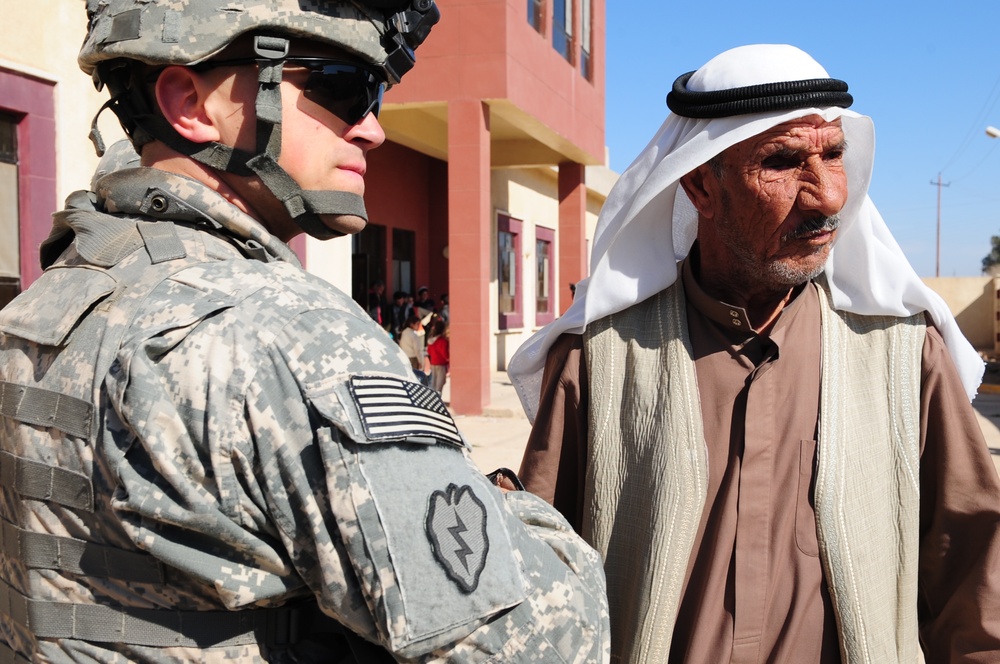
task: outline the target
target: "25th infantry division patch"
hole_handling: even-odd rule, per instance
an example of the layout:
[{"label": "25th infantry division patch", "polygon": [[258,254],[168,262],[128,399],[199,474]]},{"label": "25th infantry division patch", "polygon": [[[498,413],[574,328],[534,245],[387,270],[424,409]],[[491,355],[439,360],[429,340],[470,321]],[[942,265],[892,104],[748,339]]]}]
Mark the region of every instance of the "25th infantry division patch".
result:
[{"label": "25th infantry division patch", "polygon": [[489,546],[486,525],[486,510],[484,505],[469,486],[459,487],[451,483],[445,491],[436,491],[431,495],[426,520],[426,529],[435,557],[448,575],[464,593],[471,594],[478,587],[480,575],[485,567]]}]

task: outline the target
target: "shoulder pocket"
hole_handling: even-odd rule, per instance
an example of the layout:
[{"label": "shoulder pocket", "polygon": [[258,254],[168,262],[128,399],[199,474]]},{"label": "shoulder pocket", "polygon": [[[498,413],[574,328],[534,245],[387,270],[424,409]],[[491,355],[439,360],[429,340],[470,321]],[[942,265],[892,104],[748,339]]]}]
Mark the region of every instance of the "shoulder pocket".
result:
[{"label": "shoulder pocket", "polygon": [[[46,346],[59,346],[63,344],[80,319],[98,303],[113,292],[117,284],[116,280],[106,272],[85,268],[52,268],[43,273],[31,288],[18,296],[0,312],[0,332]],[[48,296],[39,297],[40,293]]]},{"label": "shoulder pocket", "polygon": [[340,513],[341,531],[361,585],[375,609],[375,619],[394,653],[413,658],[463,637],[493,616],[524,601],[527,594],[527,582],[521,559],[515,549],[510,529],[523,527],[504,506],[502,495],[471,462],[464,452],[465,443],[438,394],[420,384],[392,375],[352,375],[309,390],[310,402],[331,424],[345,433],[350,442],[317,432],[329,466],[341,465],[354,515]]},{"label": "shoulder pocket", "polygon": [[351,439],[360,444],[374,444],[404,441],[409,443],[442,444],[464,449],[467,445],[452,417],[437,392],[416,382],[390,375],[353,375],[345,380],[341,379],[331,388],[323,390],[310,390],[309,398],[314,407],[333,424],[344,431]]}]

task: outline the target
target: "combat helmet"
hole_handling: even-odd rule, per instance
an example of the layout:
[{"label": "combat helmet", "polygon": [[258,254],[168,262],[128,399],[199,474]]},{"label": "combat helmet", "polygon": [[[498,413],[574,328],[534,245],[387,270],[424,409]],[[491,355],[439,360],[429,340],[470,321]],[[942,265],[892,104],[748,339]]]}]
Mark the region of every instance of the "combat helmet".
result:
[{"label": "combat helmet", "polygon": [[[281,99],[278,85],[291,40],[302,39],[335,47],[364,64],[379,92],[359,113],[378,112],[382,91],[400,80],[415,64],[415,51],[441,16],[433,0],[168,0],[87,0],[88,32],[78,59],[81,69],[91,75],[98,89],[107,87],[111,97],[104,107],[113,110],[137,150],[154,139],[212,168],[240,175],[257,175],[304,231],[320,240],[360,230],[368,219],[362,197],[349,191],[305,191],[277,164],[281,142]],[[156,111],[146,92],[148,70],[171,65],[210,66],[212,58],[243,35],[251,35],[259,77],[256,103],[257,155],[218,143],[194,143],[180,136]],[[104,150],[95,117],[91,137],[100,156]]]}]

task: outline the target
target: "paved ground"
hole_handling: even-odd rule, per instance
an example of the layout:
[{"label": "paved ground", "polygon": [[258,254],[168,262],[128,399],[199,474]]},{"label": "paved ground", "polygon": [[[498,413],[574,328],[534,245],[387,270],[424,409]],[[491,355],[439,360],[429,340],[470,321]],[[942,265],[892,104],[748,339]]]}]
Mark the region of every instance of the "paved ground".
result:
[{"label": "paved ground", "polygon": [[[487,473],[499,467],[507,467],[517,472],[530,429],[530,425],[522,410],[519,400],[505,372],[493,372],[491,382],[491,403],[482,416],[456,416],[456,423],[468,441],[472,444],[474,461]],[[450,402],[450,381],[445,386],[442,396],[446,402]]]},{"label": "paved ground", "polygon": [[[505,372],[494,372],[491,379],[491,403],[482,416],[457,416],[456,421],[460,429],[473,446],[473,459],[487,473],[503,465],[517,471],[530,428],[513,387]],[[993,460],[1000,474],[1000,385],[984,385],[973,404],[986,441],[993,454]],[[445,386],[443,396],[446,402],[450,401],[450,383]]]}]

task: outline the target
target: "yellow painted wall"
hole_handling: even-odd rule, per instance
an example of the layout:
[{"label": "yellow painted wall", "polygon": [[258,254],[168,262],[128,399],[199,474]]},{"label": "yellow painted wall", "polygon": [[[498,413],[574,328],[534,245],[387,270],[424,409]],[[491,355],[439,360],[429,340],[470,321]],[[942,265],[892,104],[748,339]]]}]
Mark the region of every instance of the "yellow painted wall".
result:
[{"label": "yellow painted wall", "polygon": [[994,277],[960,277],[924,278],[923,282],[943,298],[949,307],[963,333],[976,349],[988,352],[993,352],[995,329],[994,300],[996,296],[996,287]]}]

